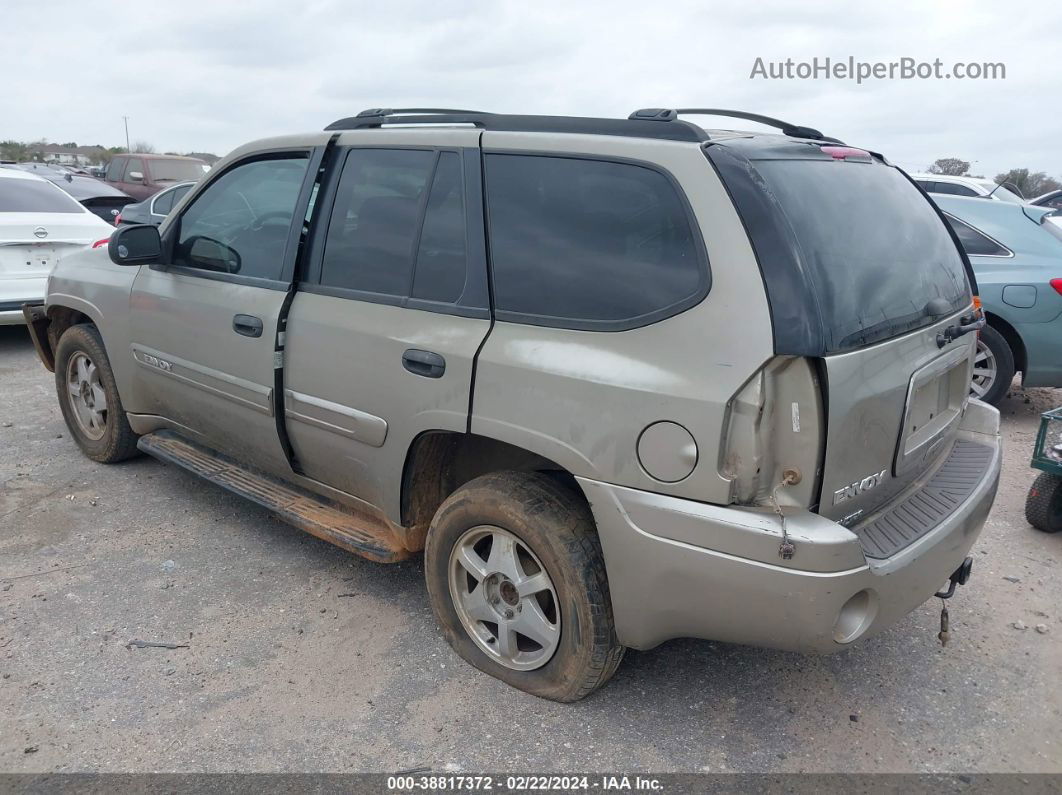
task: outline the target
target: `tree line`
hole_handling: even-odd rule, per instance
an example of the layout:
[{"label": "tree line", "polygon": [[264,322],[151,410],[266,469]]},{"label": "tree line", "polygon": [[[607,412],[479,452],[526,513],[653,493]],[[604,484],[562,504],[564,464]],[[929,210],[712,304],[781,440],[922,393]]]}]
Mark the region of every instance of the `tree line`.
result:
[{"label": "tree line", "polygon": [[[1027,168],[1017,168],[996,175],[992,180],[997,184],[1003,185],[1017,192],[1025,198],[1031,199],[1049,192],[1062,188],[1062,182],[1042,172],[1032,172]],[[928,173],[953,176],[972,176],[978,178],[984,178],[980,175],[971,175],[969,171],[971,164],[959,158],[949,157],[938,159],[927,169]]]},{"label": "tree line", "polygon": [[[68,149],[75,149],[79,146],[75,141],[61,144],[51,144],[43,139],[36,141],[26,142],[10,139],[0,141],[0,160],[8,160],[18,162],[45,162],[47,158],[46,149],[52,146],[57,146]],[[105,165],[110,162],[114,155],[126,153],[128,149],[119,146],[109,147],[97,144],[84,147],[92,150],[91,154],[78,155]],[[128,152],[149,154],[157,152],[156,148],[148,141],[135,141]],[[188,153],[166,152],[163,154],[194,156],[211,163],[217,160],[217,156],[210,153]]]}]

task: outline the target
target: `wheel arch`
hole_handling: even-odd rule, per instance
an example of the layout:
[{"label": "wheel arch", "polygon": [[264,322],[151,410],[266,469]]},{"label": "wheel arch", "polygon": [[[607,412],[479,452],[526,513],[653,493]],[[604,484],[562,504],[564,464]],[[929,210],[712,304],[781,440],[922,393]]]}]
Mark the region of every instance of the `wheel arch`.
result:
[{"label": "wheel arch", "polygon": [[422,549],[433,517],[443,501],[464,484],[483,474],[500,471],[545,472],[579,493],[581,500],[586,498],[571,472],[551,459],[536,452],[490,437],[477,434],[438,430],[424,431],[414,439],[408,448],[403,469],[401,492],[401,523],[406,529],[406,545],[412,550]]},{"label": "wheel arch", "polygon": [[1015,370],[1021,372],[1024,378],[1027,366],[1027,353],[1023,340],[1013,325],[998,314],[985,311],[986,322],[1004,338],[1011,350],[1014,358]]}]

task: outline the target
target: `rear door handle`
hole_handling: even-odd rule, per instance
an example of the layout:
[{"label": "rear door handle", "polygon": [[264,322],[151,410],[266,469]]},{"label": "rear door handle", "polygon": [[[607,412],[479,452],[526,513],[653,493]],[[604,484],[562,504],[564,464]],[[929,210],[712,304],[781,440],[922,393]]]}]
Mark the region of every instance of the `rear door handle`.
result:
[{"label": "rear door handle", "polygon": [[408,349],[403,353],[402,362],[406,370],[414,374],[430,378],[440,378],[445,372],[445,359],[437,353],[416,349]]},{"label": "rear door handle", "polygon": [[263,332],[263,321],[258,317],[245,314],[238,314],[233,317],[232,327],[235,332],[244,336],[256,338],[261,336]]}]

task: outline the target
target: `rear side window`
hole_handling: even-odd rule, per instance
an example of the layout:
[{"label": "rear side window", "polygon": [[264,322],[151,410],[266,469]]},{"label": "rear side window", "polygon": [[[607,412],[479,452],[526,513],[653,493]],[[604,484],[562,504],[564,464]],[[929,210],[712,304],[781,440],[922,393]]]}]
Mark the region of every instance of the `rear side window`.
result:
[{"label": "rear side window", "polygon": [[14,179],[0,178],[0,212],[55,213],[82,213],[82,206],[60,189],[48,182],[26,179]]},{"label": "rear side window", "polygon": [[496,313],[499,319],[560,327],[613,330],[644,325],[690,307],[703,298],[709,288],[707,260],[684,199],[669,176],[653,169],[629,163],[556,156],[490,154],[486,156],[486,188]]},{"label": "rear side window", "polygon": [[157,195],[152,201],[151,212],[155,214],[164,215],[168,214],[173,207],[175,191],[170,191],[165,191]]},{"label": "rear side window", "polygon": [[989,256],[1004,257],[1009,256],[1011,252],[997,243],[991,238],[962,221],[946,214],[947,219],[960,241],[968,255],[975,256]]}]

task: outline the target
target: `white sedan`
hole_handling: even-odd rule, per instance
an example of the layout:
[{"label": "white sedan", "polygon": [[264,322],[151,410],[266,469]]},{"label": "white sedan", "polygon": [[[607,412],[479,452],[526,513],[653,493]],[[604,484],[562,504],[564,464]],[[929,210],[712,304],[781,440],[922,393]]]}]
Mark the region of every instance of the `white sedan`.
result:
[{"label": "white sedan", "polygon": [[56,262],[68,253],[107,239],[115,229],[91,212],[54,184],[35,175],[19,170],[0,168],[0,325],[24,323],[21,307],[26,301],[42,301],[45,295],[47,278]]}]

